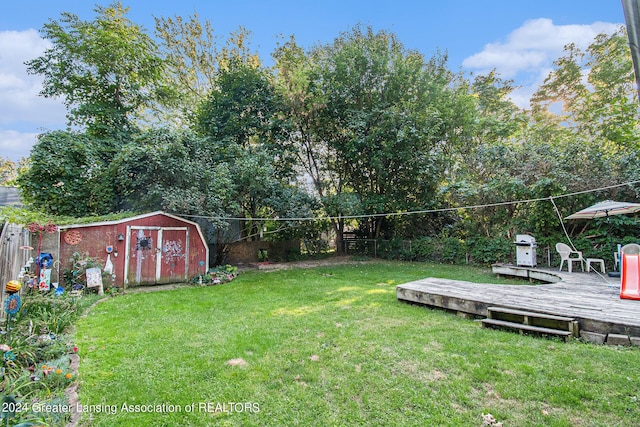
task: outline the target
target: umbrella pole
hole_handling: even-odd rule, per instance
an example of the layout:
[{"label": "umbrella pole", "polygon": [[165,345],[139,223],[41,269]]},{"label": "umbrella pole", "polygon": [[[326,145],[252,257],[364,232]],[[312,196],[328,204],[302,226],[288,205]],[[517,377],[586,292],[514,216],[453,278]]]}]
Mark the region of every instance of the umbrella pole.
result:
[{"label": "umbrella pole", "polygon": [[611,230],[610,217],[609,219],[608,211],[605,211],[606,220],[607,224],[608,235],[610,243],[610,249],[613,254],[614,260],[614,268],[616,264],[615,259],[616,261],[615,254],[617,250],[614,245]]}]

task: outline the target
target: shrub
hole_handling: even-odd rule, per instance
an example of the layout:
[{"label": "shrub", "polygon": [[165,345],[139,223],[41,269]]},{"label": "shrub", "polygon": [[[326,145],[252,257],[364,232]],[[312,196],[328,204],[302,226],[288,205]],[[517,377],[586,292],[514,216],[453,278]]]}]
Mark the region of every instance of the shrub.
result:
[{"label": "shrub", "polygon": [[489,265],[495,263],[510,263],[514,261],[515,249],[512,241],[508,239],[500,237],[499,238],[477,237],[467,239],[467,249],[471,260],[475,263],[485,265]]},{"label": "shrub", "polygon": [[228,264],[226,265],[210,269],[205,275],[200,274],[196,276],[192,279],[192,283],[196,284],[205,285],[214,285],[228,282],[234,279],[238,274],[238,268],[234,266]]}]

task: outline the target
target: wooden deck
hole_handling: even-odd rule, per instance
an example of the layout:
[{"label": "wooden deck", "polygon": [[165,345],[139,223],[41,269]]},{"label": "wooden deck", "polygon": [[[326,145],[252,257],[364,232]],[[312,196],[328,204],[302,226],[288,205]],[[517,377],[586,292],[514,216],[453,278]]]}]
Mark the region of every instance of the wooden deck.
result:
[{"label": "wooden deck", "polygon": [[543,269],[528,269],[558,275],[561,280],[555,283],[524,285],[508,285],[482,284],[436,278],[427,278],[396,286],[396,291],[398,300],[447,310],[477,318],[487,317],[487,307],[496,306],[574,318],[579,322],[580,337],[593,342],[615,344],[630,344],[640,345],[640,301],[620,299],[620,278],[603,277],[595,273],[569,273]]}]

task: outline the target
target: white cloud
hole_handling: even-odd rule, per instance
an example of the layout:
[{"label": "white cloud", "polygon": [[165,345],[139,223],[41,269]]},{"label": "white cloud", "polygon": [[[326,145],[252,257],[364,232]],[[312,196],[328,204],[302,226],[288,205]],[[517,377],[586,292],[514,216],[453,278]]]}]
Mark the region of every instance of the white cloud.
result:
[{"label": "white cloud", "polygon": [[18,162],[23,157],[29,157],[30,151],[37,139],[37,133],[33,133],[19,132],[11,130],[0,130],[0,157]]},{"label": "white cloud", "polygon": [[482,51],[467,58],[463,61],[463,67],[473,70],[480,74],[485,74],[494,69],[499,73],[502,78],[515,80],[516,85],[523,86],[514,92],[512,98],[516,104],[522,107],[528,107],[530,97],[545,79],[552,66],[552,63],[562,55],[564,47],[568,44],[573,43],[580,49],[586,49],[594,40],[597,35],[603,33],[610,34],[618,30],[621,24],[598,22],[588,25],[554,25],[551,19],[542,18],[527,21],[519,28],[515,30],[507,36],[506,41],[487,44]]},{"label": "white cloud", "polygon": [[35,136],[46,128],[57,129],[64,128],[66,121],[65,116],[66,110],[62,102],[58,100],[45,98],[39,95],[42,85],[42,77],[27,74],[25,62],[39,56],[50,46],[49,42],[41,38],[36,30],[31,29],[23,31],[0,31],[0,157],[8,158],[15,161],[28,156],[31,148],[35,142]]},{"label": "white cloud", "polygon": [[25,122],[33,122],[39,127],[47,125],[60,124],[65,125],[65,108],[59,100],[47,99],[38,95],[42,85],[42,80],[40,76],[29,75],[26,70],[25,61],[38,57],[51,45],[40,37],[37,31],[31,29],[23,31],[0,31],[0,124],[8,124],[16,121]]}]

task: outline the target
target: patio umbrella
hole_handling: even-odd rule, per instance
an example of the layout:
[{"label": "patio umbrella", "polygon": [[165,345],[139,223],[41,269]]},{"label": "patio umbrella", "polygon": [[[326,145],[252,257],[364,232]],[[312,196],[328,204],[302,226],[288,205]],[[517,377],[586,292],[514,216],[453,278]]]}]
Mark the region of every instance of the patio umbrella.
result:
[{"label": "patio umbrella", "polygon": [[564,219],[590,219],[615,215],[628,214],[634,213],[640,211],[640,204],[636,203],[622,202],[608,200],[606,201],[600,202],[593,205],[571,215]]},{"label": "patio umbrella", "polygon": [[[611,201],[612,200],[607,200],[595,204],[571,215],[564,219],[589,219],[605,217],[608,224],[610,216],[635,213],[640,211],[640,204],[636,203]],[[615,254],[616,250],[613,244],[611,233],[608,231],[610,244]]]}]

